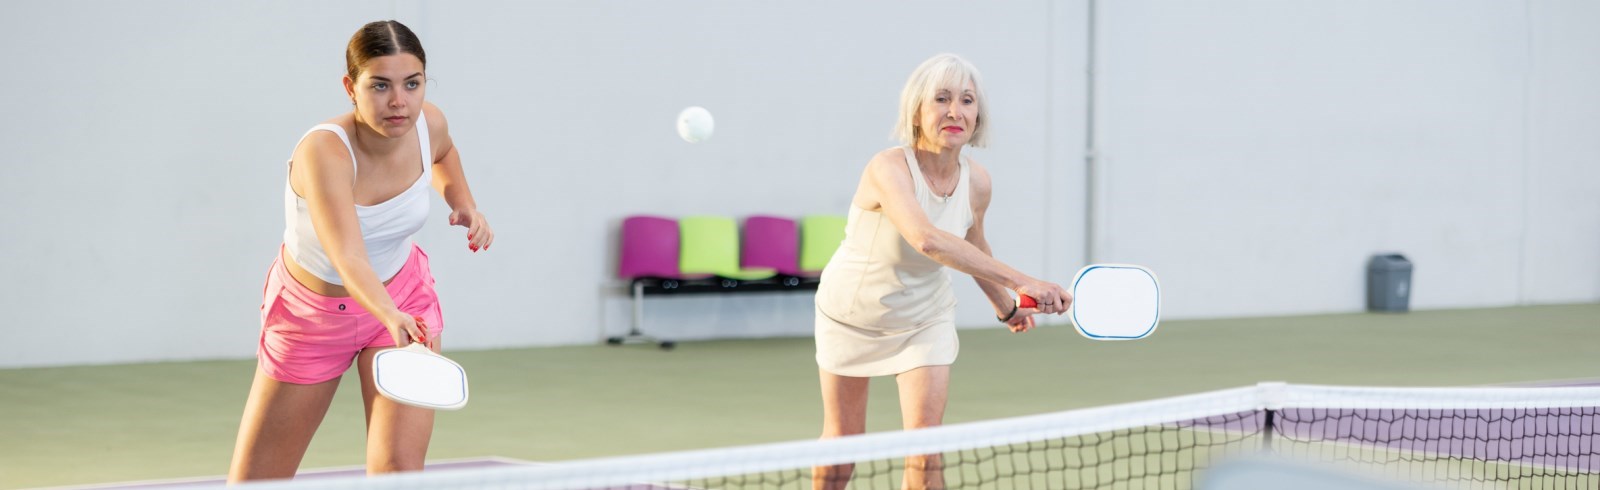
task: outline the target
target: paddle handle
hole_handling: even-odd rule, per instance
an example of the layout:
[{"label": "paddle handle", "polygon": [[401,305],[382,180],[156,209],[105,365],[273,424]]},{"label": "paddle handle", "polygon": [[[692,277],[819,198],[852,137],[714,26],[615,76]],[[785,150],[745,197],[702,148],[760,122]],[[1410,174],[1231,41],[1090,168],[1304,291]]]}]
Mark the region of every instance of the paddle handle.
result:
[{"label": "paddle handle", "polygon": [[1037,301],[1033,297],[1026,295],[1020,295],[1017,299],[1017,306],[1020,308],[1037,308]]}]

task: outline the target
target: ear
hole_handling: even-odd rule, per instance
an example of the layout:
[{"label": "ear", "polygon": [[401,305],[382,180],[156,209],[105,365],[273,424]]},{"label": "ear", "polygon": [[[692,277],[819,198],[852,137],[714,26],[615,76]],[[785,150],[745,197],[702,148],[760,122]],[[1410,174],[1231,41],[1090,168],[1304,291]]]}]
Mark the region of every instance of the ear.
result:
[{"label": "ear", "polygon": [[347,75],[342,75],[341,80],[342,84],[348,96],[352,101],[353,105],[355,100],[354,89],[354,80]]}]

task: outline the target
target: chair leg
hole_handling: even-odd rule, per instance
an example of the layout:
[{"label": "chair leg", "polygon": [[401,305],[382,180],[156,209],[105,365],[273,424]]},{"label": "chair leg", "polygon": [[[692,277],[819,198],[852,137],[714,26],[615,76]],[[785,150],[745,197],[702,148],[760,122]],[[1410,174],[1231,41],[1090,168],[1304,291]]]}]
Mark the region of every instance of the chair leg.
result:
[{"label": "chair leg", "polygon": [[657,343],[662,350],[669,350],[675,347],[675,342],[657,339],[642,333],[643,315],[643,282],[635,279],[632,283],[631,300],[632,320],[628,334],[624,336],[611,337],[606,340],[609,345],[620,345],[628,343]]}]

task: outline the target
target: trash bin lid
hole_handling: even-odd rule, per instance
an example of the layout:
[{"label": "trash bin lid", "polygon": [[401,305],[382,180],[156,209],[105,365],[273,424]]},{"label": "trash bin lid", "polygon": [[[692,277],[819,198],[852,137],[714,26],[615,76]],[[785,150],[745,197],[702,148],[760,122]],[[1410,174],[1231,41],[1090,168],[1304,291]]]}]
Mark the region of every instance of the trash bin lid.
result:
[{"label": "trash bin lid", "polygon": [[1369,261],[1369,269],[1376,270],[1410,270],[1413,264],[1404,255],[1396,253],[1390,253],[1388,254],[1374,254]]}]

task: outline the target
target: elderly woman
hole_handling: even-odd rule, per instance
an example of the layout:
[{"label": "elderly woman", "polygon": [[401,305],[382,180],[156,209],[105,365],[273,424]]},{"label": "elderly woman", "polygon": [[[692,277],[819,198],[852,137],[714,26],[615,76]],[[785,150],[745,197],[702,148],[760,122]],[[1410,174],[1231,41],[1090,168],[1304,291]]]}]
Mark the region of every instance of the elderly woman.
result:
[{"label": "elderly woman", "polygon": [[[984,217],[993,191],[990,177],[984,166],[961,153],[966,146],[984,147],[987,137],[987,104],[978,70],[957,55],[940,54],[922,63],[911,75],[902,92],[896,135],[904,145],[879,152],[868,162],[858,184],[849,213],[845,239],[824,270],[816,298],[816,344],[824,412],[823,439],[864,433],[869,378],[893,374],[898,384],[903,427],[910,429],[941,425],[951,366],[959,349],[954,322],[955,300],[945,266],[971,275],[996,309],[998,320],[1017,333],[1034,327],[1033,313],[1065,313],[1072,298],[1061,286],[1030,277],[993,258],[984,233]],[[909,488],[942,487],[941,464],[937,455],[907,457],[904,484]],[[844,488],[853,470],[852,464],[815,468],[814,483],[817,488]],[[1036,298],[1038,308],[1018,308],[1007,289]]]}]

